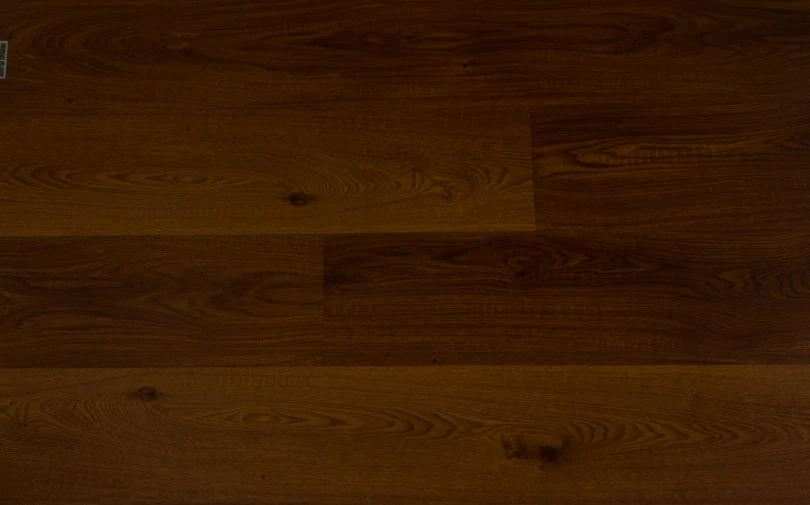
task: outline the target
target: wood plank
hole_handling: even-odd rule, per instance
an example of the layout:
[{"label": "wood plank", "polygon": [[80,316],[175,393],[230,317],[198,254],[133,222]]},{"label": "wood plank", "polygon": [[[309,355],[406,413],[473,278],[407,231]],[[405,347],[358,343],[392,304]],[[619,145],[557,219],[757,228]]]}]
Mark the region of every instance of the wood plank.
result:
[{"label": "wood plank", "polygon": [[70,366],[74,367],[308,364],[319,362],[322,350],[322,238],[305,236],[256,236],[252,237],[118,237],[89,238],[0,238],[0,365],[5,367]]},{"label": "wood plank", "polygon": [[421,0],[370,2],[362,0],[286,1],[176,0],[121,0],[101,3],[84,0],[20,0],[4,7],[0,39],[10,41],[8,76],[0,88],[4,114],[83,114],[114,111],[151,115],[230,110],[248,111],[279,104],[320,102],[324,100],[398,100],[451,99],[479,101],[543,98],[578,103],[598,98],[634,102],[641,98],[667,102],[677,96],[702,97],[705,101],[764,96],[805,99],[810,73],[810,7],[807,2],[746,0],[618,1],[596,3],[589,0],[506,0],[500,3]]},{"label": "wood plank", "polygon": [[536,107],[532,112],[537,221],[539,231],[572,236],[586,236],[636,243],[640,240],[669,241],[675,247],[682,242],[724,244],[727,249],[770,244],[774,247],[789,247],[796,242],[808,246],[810,215],[810,172],[807,161],[810,154],[810,103],[789,104],[751,100],[744,103],[707,106],[687,103],[635,106],[606,103],[585,110],[566,106]]},{"label": "wood plank", "polygon": [[328,236],[325,246],[326,266],[325,317],[326,363],[337,364],[637,364],[668,363],[810,363],[810,270],[807,262],[810,238],[784,243],[751,243],[746,247],[730,247],[726,244],[673,244],[669,242],[592,240],[587,236],[571,237],[527,234],[476,234],[346,235]]},{"label": "wood plank", "polygon": [[289,503],[336,504],[498,503],[615,504],[796,504],[810,500],[810,369],[806,366],[664,366],[656,367],[472,367],[204,369],[160,369],[80,370],[36,369],[0,371],[0,461],[3,465],[0,498],[3,503],[50,504],[164,503],[183,504]]},{"label": "wood plank", "polygon": [[76,118],[56,116],[0,120],[0,133],[8,139],[0,163],[0,235],[112,235],[298,233],[390,231],[487,230],[534,230],[535,222],[528,109],[480,109],[439,105],[413,108],[331,105],[262,111],[255,115],[168,116],[110,115]]}]

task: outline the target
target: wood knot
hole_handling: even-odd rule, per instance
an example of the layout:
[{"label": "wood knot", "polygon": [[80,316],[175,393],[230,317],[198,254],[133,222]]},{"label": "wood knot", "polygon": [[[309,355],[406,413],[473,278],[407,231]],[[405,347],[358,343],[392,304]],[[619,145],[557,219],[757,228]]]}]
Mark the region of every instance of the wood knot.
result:
[{"label": "wood knot", "polygon": [[157,390],[153,387],[145,386],[138,389],[136,394],[138,399],[145,402],[152,402],[157,400],[159,395]]},{"label": "wood knot", "polygon": [[509,459],[528,459],[528,452],[526,447],[522,440],[514,435],[504,437],[502,444],[506,458]]},{"label": "wood knot", "polygon": [[313,200],[313,196],[300,192],[296,192],[289,195],[288,199],[290,204],[294,206],[305,206]]},{"label": "wood knot", "polygon": [[534,444],[526,441],[516,435],[511,435],[504,438],[502,442],[504,453],[507,459],[515,459],[523,461],[538,461],[541,467],[551,464],[557,464],[560,459],[561,450],[550,445]]},{"label": "wood knot", "polygon": [[538,262],[535,257],[527,256],[514,256],[506,259],[505,262],[506,266],[512,271],[515,279],[521,281],[529,280],[537,275],[538,269]]},{"label": "wood knot", "polygon": [[556,448],[552,446],[540,446],[537,450],[537,455],[542,465],[549,464],[555,464],[559,461],[560,455],[560,451]]}]

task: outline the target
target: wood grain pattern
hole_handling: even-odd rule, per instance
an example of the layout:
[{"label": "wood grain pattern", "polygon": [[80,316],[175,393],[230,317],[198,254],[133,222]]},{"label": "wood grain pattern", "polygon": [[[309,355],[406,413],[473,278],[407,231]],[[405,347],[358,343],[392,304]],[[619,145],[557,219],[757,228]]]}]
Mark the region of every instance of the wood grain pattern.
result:
[{"label": "wood grain pattern", "polygon": [[320,237],[294,236],[257,236],[253,237],[192,237],[0,238],[0,365],[7,367],[64,366],[70,367],[306,364],[319,361],[322,348],[322,243]]},{"label": "wood grain pattern", "polygon": [[16,457],[0,480],[0,503],[52,504],[157,503],[231,504],[241,503],[388,504],[444,503],[677,504],[804,503],[810,496],[806,483],[810,470],[810,372],[806,366],[666,367],[463,367],[252,369],[3,370],[0,375],[0,448]]},{"label": "wood grain pattern", "polygon": [[810,0],[71,0],[0,1],[0,40],[9,40],[7,76],[0,81],[0,505],[425,505],[802,505],[810,499]]},{"label": "wood grain pattern", "polygon": [[807,259],[809,242],[741,249],[683,245],[674,249],[668,244],[632,246],[546,235],[417,234],[409,235],[328,236],[326,246],[326,321],[327,363],[388,364],[595,364],[702,363],[807,363],[810,355],[806,329],[810,326],[810,271]]},{"label": "wood grain pattern", "polygon": [[633,102],[641,98],[667,102],[677,95],[713,100],[766,96],[805,99],[810,76],[810,6],[803,1],[721,0],[644,1],[630,0],[596,3],[586,0],[508,0],[498,3],[421,0],[382,2],[359,0],[329,0],[325,1],[129,0],[99,3],[70,0],[20,0],[4,7],[0,38],[11,40],[8,78],[0,88],[5,113],[86,114],[114,110],[146,115],[231,110],[249,111],[273,105],[311,103],[327,100],[420,100],[437,98],[480,101],[549,98],[556,101],[587,102],[596,97]]},{"label": "wood grain pattern", "polygon": [[810,154],[810,104],[784,104],[751,100],[744,103],[707,106],[679,102],[666,106],[628,106],[606,103],[585,110],[563,106],[532,109],[534,159],[536,176],[536,206],[539,231],[576,236],[603,237],[630,242],[658,239],[676,245],[683,242],[724,244],[726,249],[801,244],[808,246],[810,215],[810,172],[807,161]]},{"label": "wood grain pattern", "polygon": [[[0,207],[7,218],[0,223],[0,235],[51,235],[296,233],[441,230],[534,230],[534,204],[528,110],[477,109],[437,106],[403,109],[339,106],[272,110],[253,116],[164,117],[159,120],[141,116],[111,115],[88,118],[44,117],[2,120],[2,134],[13,141],[4,149],[0,165]],[[31,149],[31,145],[44,145],[48,149]]]}]

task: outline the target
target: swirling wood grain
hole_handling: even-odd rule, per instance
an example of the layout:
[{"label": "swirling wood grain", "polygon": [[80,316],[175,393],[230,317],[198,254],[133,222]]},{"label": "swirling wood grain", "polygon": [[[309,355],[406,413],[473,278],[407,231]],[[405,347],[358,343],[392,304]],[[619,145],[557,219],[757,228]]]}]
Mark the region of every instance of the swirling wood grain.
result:
[{"label": "swirling wood grain", "polygon": [[312,363],[320,359],[322,336],[322,243],[318,237],[294,236],[221,237],[0,238],[0,365],[7,367],[58,366],[153,366]]},{"label": "swirling wood grain", "polygon": [[810,220],[810,172],[807,161],[810,151],[810,102],[795,104],[748,100],[743,103],[719,103],[707,106],[678,102],[664,106],[648,104],[639,106],[605,103],[585,109],[565,106],[535,108],[532,113],[537,222],[539,231],[633,243],[654,239],[675,248],[684,243],[725,246],[726,254],[738,254],[742,250],[761,247],[803,249],[807,254],[810,236],[807,224]]},{"label": "swirling wood grain", "polygon": [[509,363],[542,364],[748,363],[752,362],[805,363],[810,356],[806,333],[810,323],[810,274],[807,259],[808,242],[793,242],[782,246],[753,242],[744,248],[720,244],[668,243],[639,240],[636,244],[612,243],[598,238],[526,234],[494,235],[479,234],[333,235],[326,240],[326,335],[331,363],[394,364],[426,364]]},{"label": "swirling wood grain", "polygon": [[270,110],[252,116],[172,117],[158,120],[136,115],[103,115],[91,118],[35,117],[4,124],[5,137],[11,140],[0,161],[0,209],[8,218],[0,221],[0,235],[111,235],[289,233],[390,230],[534,230],[533,189],[528,116],[526,110],[508,109],[479,110],[467,107],[448,107],[441,104],[414,109],[337,105],[291,110]]},{"label": "swirling wood grain", "polygon": [[0,502],[105,504],[111,501],[213,504],[264,501],[292,503],[534,503],[548,501],[566,504],[597,503],[794,503],[809,496],[804,479],[810,472],[810,420],[807,366],[667,367],[479,367],[207,369],[33,370],[4,371],[0,378],[0,456],[16,458],[0,480]]},{"label": "swirling wood grain", "polygon": [[315,103],[327,100],[497,100],[550,99],[581,103],[598,96],[631,103],[641,96],[666,103],[675,96],[702,97],[707,104],[734,95],[737,99],[778,95],[783,100],[804,100],[810,70],[810,8],[804,2],[778,2],[713,0],[657,1],[623,0],[600,4],[581,0],[474,2],[420,0],[372,3],[361,0],[255,2],[164,0],[130,0],[113,3],[78,3],[73,0],[25,0],[5,6],[0,38],[10,40],[9,77],[0,88],[4,111],[77,114],[113,110],[149,115],[229,110],[252,111],[269,105]]}]

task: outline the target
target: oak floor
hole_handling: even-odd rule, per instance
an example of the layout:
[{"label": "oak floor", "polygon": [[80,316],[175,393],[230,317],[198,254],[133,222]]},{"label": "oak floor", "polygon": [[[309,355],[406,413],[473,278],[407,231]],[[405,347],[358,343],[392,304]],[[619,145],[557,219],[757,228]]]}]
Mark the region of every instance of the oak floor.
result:
[{"label": "oak floor", "polygon": [[246,504],[445,505],[615,504],[734,505],[810,503],[810,2],[806,0],[504,0],[500,2],[445,0],[8,0],[0,5],[0,40],[9,42],[4,79],[0,79],[0,503],[12,505],[242,505]]}]

